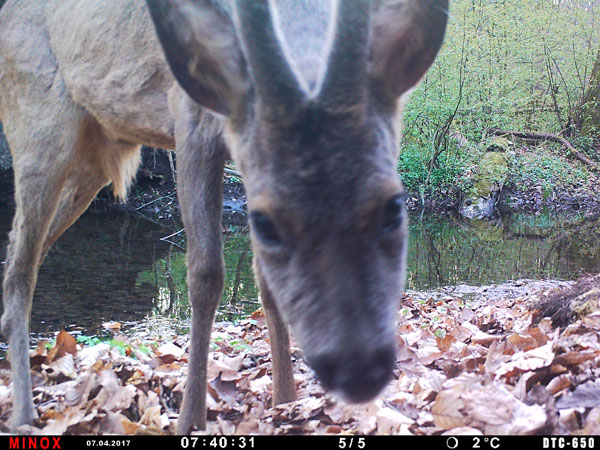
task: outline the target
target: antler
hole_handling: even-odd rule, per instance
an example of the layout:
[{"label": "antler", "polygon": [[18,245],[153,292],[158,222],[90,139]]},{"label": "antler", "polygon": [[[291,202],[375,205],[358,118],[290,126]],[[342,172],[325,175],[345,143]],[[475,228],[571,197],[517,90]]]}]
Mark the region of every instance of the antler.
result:
[{"label": "antler", "polygon": [[370,16],[371,4],[370,0],[338,0],[338,14],[335,37],[328,64],[328,68],[319,97],[320,102],[335,109],[354,106],[362,102],[366,93],[367,63],[367,57],[369,45]]},{"label": "antler", "polygon": [[236,14],[243,44],[254,81],[263,113],[270,114],[279,117],[293,109],[306,97],[300,86],[299,82],[284,54],[279,37],[276,32],[268,0],[236,0]]}]

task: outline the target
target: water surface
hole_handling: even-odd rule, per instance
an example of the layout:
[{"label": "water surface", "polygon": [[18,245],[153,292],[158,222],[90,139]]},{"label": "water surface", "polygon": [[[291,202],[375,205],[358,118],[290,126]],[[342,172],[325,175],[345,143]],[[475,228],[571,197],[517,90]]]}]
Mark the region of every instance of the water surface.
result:
[{"label": "water surface", "polygon": [[[190,315],[185,278],[184,232],[172,237],[167,242],[160,239],[177,231],[176,227],[157,224],[135,214],[90,210],[61,237],[45,259],[39,275],[32,313],[31,330],[34,337],[53,333],[61,328],[87,335],[96,335],[102,332],[102,323],[109,321],[131,324],[153,315],[185,319]],[[600,271],[600,220],[578,216],[567,219],[548,213],[533,216],[511,215],[491,222],[462,220],[448,216],[412,215],[410,222],[410,241],[408,255],[407,288],[421,290],[462,283],[482,285],[523,278],[538,279],[574,279],[582,274]],[[257,307],[258,294],[251,271],[252,254],[246,228],[238,226],[227,225],[223,237],[227,277],[218,319],[231,320],[249,313]],[[0,250],[3,261],[12,214],[11,210],[0,210]]]}]

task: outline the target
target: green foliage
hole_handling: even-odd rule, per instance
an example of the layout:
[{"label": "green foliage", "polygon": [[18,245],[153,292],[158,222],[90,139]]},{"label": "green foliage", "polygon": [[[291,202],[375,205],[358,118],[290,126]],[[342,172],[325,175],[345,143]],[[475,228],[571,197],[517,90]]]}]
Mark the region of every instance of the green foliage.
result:
[{"label": "green foliage", "polygon": [[588,84],[600,42],[597,16],[600,10],[586,1],[526,0],[453,0],[450,6],[450,15],[445,43],[436,61],[421,84],[412,94],[404,112],[403,153],[399,167],[403,180],[412,192],[436,193],[455,182],[472,168],[479,155],[473,155],[473,148],[481,148],[481,141],[489,127],[507,129],[559,133],[573,117]]},{"label": "green foliage", "polygon": [[[121,354],[125,355],[129,352],[131,357],[135,358],[135,353],[132,352],[133,349],[130,343],[125,342],[125,341],[108,337],[104,337],[79,335],[77,338],[77,342],[86,346],[94,346],[103,343],[108,345],[112,348],[117,349]],[[150,345],[140,344],[135,347],[136,349],[145,354],[150,355],[152,351]]]},{"label": "green foliage", "polygon": [[[558,2],[551,0],[488,1],[456,0],[451,3],[451,14],[445,43],[434,65],[421,86],[415,92],[408,109],[415,108],[428,116],[433,124],[439,124],[455,106],[459,97],[461,76],[463,80],[462,102],[455,120],[457,127],[473,137],[490,125],[524,130],[534,127],[547,132],[557,132],[561,130],[569,113],[583,93],[596,56],[595,51],[600,42],[597,26],[597,11],[586,1]],[[554,106],[555,97],[562,120],[559,121]]]},{"label": "green foliage", "polygon": [[398,164],[398,170],[405,186],[410,192],[417,192],[429,195],[455,190],[461,186],[460,179],[464,172],[465,168],[473,159],[473,154],[465,153],[446,153],[442,158],[438,159],[437,163],[434,167],[430,167],[430,156],[427,152],[423,152],[417,145],[407,145],[403,150],[400,156]]},{"label": "green foliage", "polygon": [[77,342],[83,344],[83,345],[92,346],[99,344],[103,342],[103,340],[96,336],[90,336],[80,335],[78,336],[77,337]]},{"label": "green foliage", "polygon": [[509,178],[512,187],[517,190],[524,191],[534,188],[540,187],[544,196],[548,198],[557,187],[567,185],[579,185],[586,182],[588,178],[588,173],[584,170],[573,166],[565,160],[554,155],[546,150],[539,148],[534,152],[529,152],[519,155],[514,160],[511,166]]},{"label": "green foliage", "polygon": [[211,349],[216,350],[221,347],[224,346],[232,347],[236,352],[247,353],[251,352],[252,346],[247,342],[238,340],[238,339],[228,336],[227,338],[220,336],[216,336],[210,343]]}]

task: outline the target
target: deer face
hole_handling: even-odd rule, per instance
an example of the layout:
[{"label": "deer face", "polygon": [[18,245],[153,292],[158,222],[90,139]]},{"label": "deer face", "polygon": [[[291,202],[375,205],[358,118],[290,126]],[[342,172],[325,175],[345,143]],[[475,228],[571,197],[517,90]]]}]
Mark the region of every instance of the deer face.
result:
[{"label": "deer face", "polygon": [[388,381],[395,363],[395,310],[403,286],[407,230],[407,219],[404,204],[405,193],[396,173],[397,141],[391,121],[379,115],[361,114],[360,118],[335,117],[309,103],[291,126],[265,122],[249,123],[245,136],[235,142],[240,146],[233,152],[243,173],[247,191],[254,255],[281,313],[289,324],[309,363],[325,386],[352,401],[364,401],[376,394]]}]

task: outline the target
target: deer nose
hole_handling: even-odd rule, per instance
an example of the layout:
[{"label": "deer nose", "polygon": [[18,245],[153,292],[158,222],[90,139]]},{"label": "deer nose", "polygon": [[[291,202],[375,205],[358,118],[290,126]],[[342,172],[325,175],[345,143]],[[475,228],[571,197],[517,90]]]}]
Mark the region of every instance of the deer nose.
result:
[{"label": "deer nose", "polygon": [[342,355],[331,353],[317,355],[308,362],[325,388],[335,393],[341,393],[344,400],[354,403],[362,403],[373,399],[385,386],[390,379],[395,365],[395,348],[392,344],[375,349],[364,351],[357,351]]}]

